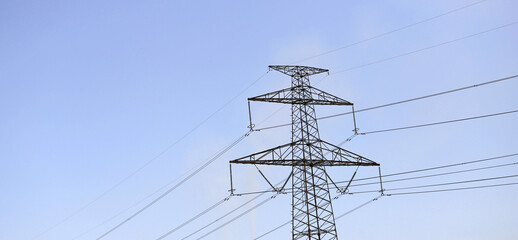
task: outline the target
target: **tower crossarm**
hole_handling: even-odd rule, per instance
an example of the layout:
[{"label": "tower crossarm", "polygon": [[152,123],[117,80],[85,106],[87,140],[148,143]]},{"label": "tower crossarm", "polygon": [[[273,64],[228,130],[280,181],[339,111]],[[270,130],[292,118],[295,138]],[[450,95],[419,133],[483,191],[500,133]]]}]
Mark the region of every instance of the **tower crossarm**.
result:
[{"label": "tower crossarm", "polygon": [[[299,141],[283,145],[230,161],[233,164],[246,164],[267,165],[290,166],[379,166],[379,164],[369,159],[329,143],[321,140],[310,142],[308,142],[301,140]],[[301,144],[311,148],[321,148],[323,152],[323,159],[314,158],[316,159],[293,159],[292,151],[294,147]]]},{"label": "tower crossarm", "polygon": [[[353,105],[352,103],[343,99],[338,97],[316,88],[309,86],[294,86],[296,87],[287,88],[269,93],[264,94],[254,97],[248,98],[248,100],[253,101],[272,102],[288,104],[318,105]],[[305,94],[301,94],[302,92],[306,92]],[[304,95],[304,98],[299,97]]]},{"label": "tower crossarm", "polygon": [[306,160],[304,161],[292,159],[287,159],[283,160],[243,160],[232,162],[230,163],[243,164],[265,165],[286,166],[308,166],[312,167],[321,166],[377,166],[380,164],[375,164],[362,162],[350,161],[345,161],[323,160]]},{"label": "tower crossarm", "polygon": [[326,72],[330,72],[328,71],[330,70],[313,67],[303,66],[282,65],[281,65],[270,65],[268,69],[278,71],[280,72],[293,77],[294,76],[308,76]]}]

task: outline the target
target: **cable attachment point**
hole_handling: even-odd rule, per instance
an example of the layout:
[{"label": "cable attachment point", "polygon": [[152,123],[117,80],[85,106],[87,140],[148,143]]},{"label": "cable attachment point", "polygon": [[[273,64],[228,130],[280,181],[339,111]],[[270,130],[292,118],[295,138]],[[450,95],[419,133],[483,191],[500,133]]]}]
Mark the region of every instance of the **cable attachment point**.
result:
[{"label": "cable attachment point", "polygon": [[277,193],[275,194],[286,194],[285,190],[281,188],[277,188],[273,190]]},{"label": "cable attachment point", "polygon": [[249,130],[246,134],[245,132],[245,137],[247,137],[255,130]]},{"label": "cable attachment point", "polygon": [[381,196],[385,196],[387,195],[383,192],[387,189],[380,189],[382,190],[377,191],[381,193]]},{"label": "cable attachment point", "polygon": [[227,191],[230,192],[230,196],[235,196],[235,194],[234,193],[236,189],[231,189]]}]

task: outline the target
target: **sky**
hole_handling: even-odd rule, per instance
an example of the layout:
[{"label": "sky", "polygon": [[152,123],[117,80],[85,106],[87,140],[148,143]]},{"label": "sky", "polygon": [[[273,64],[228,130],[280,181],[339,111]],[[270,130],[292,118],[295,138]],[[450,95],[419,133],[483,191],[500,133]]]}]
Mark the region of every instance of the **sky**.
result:
[{"label": "sky", "polygon": [[[330,76],[318,75],[311,78],[314,86],[354,103],[360,109],[489,81],[518,74],[518,24],[497,28],[517,21],[518,2],[510,0],[486,0],[440,17],[346,48],[341,47],[478,2],[473,0],[398,1],[0,1],[0,230],[0,239],[95,239],[137,211],[245,133],[249,124],[247,98],[288,87],[290,78],[277,72],[267,72],[267,65],[297,64],[330,69]],[[384,197],[336,221],[339,239],[516,239],[518,185],[494,188]],[[388,174],[517,153],[518,114],[508,115],[408,130],[358,136],[342,147],[380,163],[383,174]],[[108,235],[103,239],[155,239],[229,195],[228,161],[290,141],[290,128],[278,128],[253,133],[197,174],[147,210]],[[356,114],[356,119],[361,132],[470,117],[518,109],[518,79],[506,81],[427,99]],[[291,219],[290,194],[282,194],[203,239],[252,239]],[[507,167],[386,184],[384,189],[515,175],[518,164]],[[172,234],[165,239],[181,239],[247,201],[254,196],[236,196]],[[255,103],[251,105],[253,122],[263,127],[290,122],[289,109],[276,104]],[[353,119],[349,116],[318,121],[322,140],[337,144],[352,135]],[[238,166],[233,169],[235,191],[244,192],[267,189],[268,185],[252,166]],[[378,193],[345,195],[332,202],[336,216],[376,197]],[[518,162],[514,157],[432,172],[437,173]],[[289,169],[278,167],[261,167],[265,174],[275,183],[287,177]],[[328,170],[335,181],[349,180],[354,168],[334,168]],[[317,107],[317,116],[346,112],[348,107]],[[261,239],[290,239],[289,225]],[[461,187],[517,182],[516,177],[485,182],[450,186]],[[195,239],[242,212],[244,208],[188,239]],[[375,168],[361,167],[357,177],[371,177],[379,172]],[[270,194],[254,200],[255,204],[269,198]],[[302,60],[335,49],[339,50],[306,60]],[[357,191],[377,189],[372,187],[357,187]]]}]

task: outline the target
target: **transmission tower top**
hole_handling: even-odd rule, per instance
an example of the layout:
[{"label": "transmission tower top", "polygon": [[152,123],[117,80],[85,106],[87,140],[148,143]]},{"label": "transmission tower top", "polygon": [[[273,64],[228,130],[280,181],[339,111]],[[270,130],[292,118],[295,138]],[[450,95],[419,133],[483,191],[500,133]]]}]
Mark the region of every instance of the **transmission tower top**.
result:
[{"label": "transmission tower top", "polygon": [[352,107],[353,103],[313,87],[310,85],[309,76],[321,73],[327,72],[330,70],[305,66],[275,65],[271,65],[269,68],[285,74],[292,77],[291,87],[253,97],[247,99],[250,101],[254,101],[269,102],[289,104],[306,105],[348,105]]},{"label": "transmission tower top", "polygon": [[329,72],[329,70],[325,69],[318,68],[306,66],[302,66],[282,65],[270,65],[268,69],[278,71],[282,73],[283,73],[292,77],[295,76],[308,76],[326,72]]}]

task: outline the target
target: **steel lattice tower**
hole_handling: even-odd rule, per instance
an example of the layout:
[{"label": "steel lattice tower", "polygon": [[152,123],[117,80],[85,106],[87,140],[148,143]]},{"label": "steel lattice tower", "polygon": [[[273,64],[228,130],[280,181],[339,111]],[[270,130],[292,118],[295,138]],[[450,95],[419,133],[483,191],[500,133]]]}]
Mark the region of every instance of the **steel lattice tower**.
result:
[{"label": "steel lattice tower", "polygon": [[[291,177],[292,183],[292,240],[337,240],[337,235],[328,181],[332,181],[326,171],[325,166],[380,166],[375,162],[324,141],[320,139],[315,109],[315,105],[345,105],[352,106],[353,104],[345,100],[310,86],[309,76],[329,71],[325,69],[303,66],[280,66],[276,65],[269,68],[291,76],[291,87],[277,91],[249,98],[249,101],[258,101],[291,104],[292,115],[292,143],[283,145],[237,159],[229,162],[233,164],[276,165],[292,167]],[[281,190],[272,186],[276,191]]]}]

